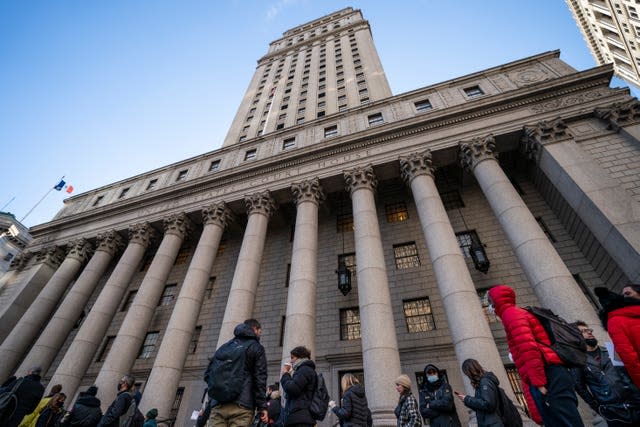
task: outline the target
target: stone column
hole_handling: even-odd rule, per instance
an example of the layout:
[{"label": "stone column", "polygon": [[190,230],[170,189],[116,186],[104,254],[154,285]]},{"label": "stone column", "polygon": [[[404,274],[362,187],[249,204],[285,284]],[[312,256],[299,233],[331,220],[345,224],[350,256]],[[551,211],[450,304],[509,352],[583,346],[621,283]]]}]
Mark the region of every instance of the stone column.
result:
[{"label": "stone column", "polygon": [[164,228],[164,236],[160,245],[125,317],[113,343],[112,349],[107,356],[95,382],[99,389],[98,394],[105,408],[115,395],[115,386],[123,375],[130,373],[146,335],[148,329],[164,289],[169,274],[182,244],[192,227],[190,219],[183,212],[166,217],[163,222]]},{"label": "stone column", "polygon": [[248,213],[248,220],[233,278],[217,343],[217,348],[233,337],[233,331],[236,326],[252,316],[259,275],[269,218],[276,209],[276,205],[268,190],[245,197],[245,202]]},{"label": "stone column", "polygon": [[573,278],[570,272],[505,174],[498,163],[495,154],[495,143],[492,135],[484,138],[474,138],[471,142],[460,142],[460,157],[462,166],[472,171],[487,200],[499,222],[526,276],[541,304],[550,309],[570,322],[580,319],[586,322],[597,331],[599,337],[606,337],[596,313]]},{"label": "stone column", "polygon": [[93,256],[65,297],[55,313],[20,366],[17,372],[26,372],[31,366],[41,366],[45,374],[47,371],[81,314],[99,281],[117,252],[122,249],[123,242],[118,233],[114,230],[97,236],[98,246]]},{"label": "stone column", "polygon": [[43,288],[46,285],[65,258],[65,252],[62,247],[54,246],[46,246],[35,254],[35,260],[29,268],[16,274],[11,281],[6,284],[5,288],[0,296],[0,342],[4,341]]},{"label": "stone column", "polygon": [[203,216],[204,228],[181,288],[147,382],[140,407],[145,408],[157,407],[160,418],[168,418],[170,413],[187,355],[188,350],[196,325],[207,284],[210,278],[211,269],[215,260],[221,238],[228,222],[232,219],[232,214],[223,201],[211,205],[203,209]]},{"label": "stone column", "polygon": [[394,380],[401,374],[399,355],[390,294],[375,201],[375,191],[377,181],[371,165],[344,171],[344,178],[352,199],[356,256],[361,335],[363,361],[368,400],[375,425],[393,426],[397,423],[393,412],[397,401],[397,394],[394,387]]},{"label": "stone column", "polygon": [[[468,358],[475,358],[488,370],[494,372],[503,385],[510,384],[490,328],[484,314],[473,282],[449,219],[435,184],[431,152],[428,150],[422,153],[415,153],[405,157],[400,157],[400,162],[402,177],[411,188],[430,257],[439,291],[444,307],[457,359],[459,364]],[[510,396],[515,399],[510,387],[503,387]],[[468,382],[465,382],[469,395],[474,393]]]},{"label": "stone column", "polygon": [[152,227],[147,223],[139,223],[129,227],[129,242],[122,256],[108,279],[54,374],[49,384],[62,384],[66,394],[70,396],[74,396],[92,360],[95,356],[111,322],[123,298],[133,276],[136,272],[147,248],[155,233]]},{"label": "stone column", "polygon": [[284,330],[282,360],[288,360],[292,348],[303,345],[311,351],[312,358],[316,357],[315,349],[316,325],[316,302],[318,235],[318,205],[325,198],[318,177],[299,183],[295,183],[290,187],[296,200],[297,210],[291,264],[286,313],[285,332]]},{"label": "stone column", "polygon": [[12,374],[26,351],[41,330],[70,283],[76,276],[81,267],[88,258],[92,250],[91,246],[83,237],[68,244],[70,248],[68,255],[11,332],[0,347],[0,378],[7,378]]}]

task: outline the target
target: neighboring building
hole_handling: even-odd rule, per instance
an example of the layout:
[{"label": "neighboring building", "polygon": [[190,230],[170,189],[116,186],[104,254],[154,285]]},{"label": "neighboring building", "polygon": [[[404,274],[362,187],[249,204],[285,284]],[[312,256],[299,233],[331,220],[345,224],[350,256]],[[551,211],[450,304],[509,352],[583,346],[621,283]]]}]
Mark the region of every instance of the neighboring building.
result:
[{"label": "neighboring building", "polygon": [[14,215],[8,212],[0,212],[0,282],[2,276],[9,268],[12,262],[16,262],[16,258],[31,241],[32,239],[26,227],[16,219]]},{"label": "neighboring building", "polygon": [[599,65],[613,63],[616,75],[640,88],[640,5],[637,1],[627,0],[566,0],[569,7],[596,61]]},{"label": "neighboring building", "polygon": [[[282,359],[294,345],[306,344],[337,401],[340,375],[350,371],[363,378],[376,425],[395,425],[393,411],[397,398],[392,381],[402,372],[413,374],[417,384],[426,361],[439,365],[457,390],[466,387],[458,366],[467,357],[477,358],[521,399],[517,374],[510,363],[502,325],[484,311],[485,291],[500,282],[516,288],[521,305],[545,305],[569,320],[584,319],[604,338],[591,289],[597,285],[619,290],[626,281],[640,281],[640,160],[640,105],[624,89],[610,89],[611,65],[578,72],[558,58],[559,52],[548,52],[398,95],[391,95],[366,23],[359,11],[348,8],[286,32],[261,60],[223,147],[68,199],[54,220],[31,228],[35,240],[26,250],[34,255],[26,265],[15,266],[0,299],[0,378],[40,364],[49,383],[61,383],[69,396],[96,382],[103,402],[111,402],[119,376],[132,371],[143,392],[141,410],[157,407],[161,417],[177,417],[177,426],[190,426],[189,416],[199,407],[205,385],[201,376],[215,348],[230,337],[234,326],[250,316],[261,320],[269,365],[269,382],[277,381]],[[287,112],[280,130],[277,115],[258,136],[260,121],[275,110]],[[351,272],[351,290],[346,279],[339,288],[336,272],[342,265]],[[296,123],[301,97],[307,97],[303,123]],[[274,73],[282,74],[270,105],[267,93],[277,79]],[[369,95],[368,103],[358,88],[362,79]],[[310,48],[310,68],[303,66]],[[332,415],[322,425],[337,422]]]}]

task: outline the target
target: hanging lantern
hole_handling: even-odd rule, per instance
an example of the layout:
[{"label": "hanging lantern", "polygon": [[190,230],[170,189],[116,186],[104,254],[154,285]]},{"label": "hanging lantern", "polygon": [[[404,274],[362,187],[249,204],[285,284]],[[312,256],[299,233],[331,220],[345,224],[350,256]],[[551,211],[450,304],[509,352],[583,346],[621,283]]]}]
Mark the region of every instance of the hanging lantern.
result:
[{"label": "hanging lantern", "polygon": [[338,287],[342,294],[345,296],[350,292],[352,288],[351,283],[351,272],[346,266],[345,261],[341,260],[338,265],[338,269],[336,272],[338,276]]},{"label": "hanging lantern", "polygon": [[475,268],[485,274],[488,272],[490,266],[490,262],[487,257],[486,253],[483,246],[476,238],[472,238],[470,250],[470,254],[474,264]]}]

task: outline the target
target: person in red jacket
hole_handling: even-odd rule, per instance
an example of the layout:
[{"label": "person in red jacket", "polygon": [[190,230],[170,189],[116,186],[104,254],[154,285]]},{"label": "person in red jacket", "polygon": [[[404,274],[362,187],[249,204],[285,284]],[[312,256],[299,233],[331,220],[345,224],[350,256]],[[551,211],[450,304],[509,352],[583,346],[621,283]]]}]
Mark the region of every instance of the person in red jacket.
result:
[{"label": "person in red jacket", "polygon": [[[516,305],[516,294],[509,286],[499,285],[489,289],[490,310],[493,309],[502,322],[505,328],[509,349],[522,380],[525,385],[525,393],[529,392],[545,425],[556,427],[585,427],[577,409],[578,401],[573,386],[573,378],[569,369],[563,365],[557,354],[551,349],[549,339],[543,327],[534,315]],[[535,418],[535,413],[531,413],[533,419],[538,422]]]},{"label": "person in red jacket", "polygon": [[608,332],[613,343],[615,351],[623,362],[629,376],[634,384],[640,388],[640,285],[631,284],[624,287],[622,295],[616,294],[603,287],[595,288],[595,292],[598,297],[603,308],[600,315],[604,327]]}]

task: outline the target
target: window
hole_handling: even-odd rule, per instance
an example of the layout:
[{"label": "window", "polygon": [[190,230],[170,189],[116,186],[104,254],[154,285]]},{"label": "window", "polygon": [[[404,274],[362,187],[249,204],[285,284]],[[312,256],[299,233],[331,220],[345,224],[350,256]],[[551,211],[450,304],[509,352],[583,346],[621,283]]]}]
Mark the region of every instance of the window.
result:
[{"label": "window", "polygon": [[371,100],[367,97],[365,98],[360,99],[360,103],[363,104],[368,104],[370,101]]},{"label": "window", "polygon": [[418,101],[414,103],[416,110],[420,112],[423,111],[427,111],[433,109],[432,105],[428,99],[424,100]]},{"label": "window", "polygon": [[457,233],[456,232],[456,236],[458,243],[465,258],[471,258],[470,250],[472,243],[474,240],[478,241],[478,237],[476,231],[470,230],[472,231],[468,231]]},{"label": "window", "polygon": [[349,232],[353,231],[354,227],[353,214],[350,212],[346,213],[337,215],[337,232],[340,233],[345,232]]},{"label": "window", "polygon": [[284,123],[278,123],[276,126],[276,130],[279,130],[284,128]]},{"label": "window", "polygon": [[397,202],[399,203],[389,204],[385,206],[386,216],[387,222],[390,223],[396,222],[400,222],[404,221],[408,219],[408,210],[405,202]]},{"label": "window", "polygon": [[318,94],[318,98],[324,98],[326,95],[326,93],[324,92],[322,92]]},{"label": "window", "polygon": [[246,135],[241,135],[239,139],[239,142],[243,142],[246,141],[247,137]]},{"label": "window", "polygon": [[104,198],[104,196],[102,195],[100,196],[98,196],[94,202],[92,206],[97,206],[101,203]]},{"label": "window", "polygon": [[116,336],[107,336],[95,360],[97,362],[103,362],[108,354],[115,340]]},{"label": "window", "polygon": [[368,121],[369,125],[374,125],[384,123],[384,119],[383,118],[382,113],[377,113],[368,116]]},{"label": "window", "polygon": [[183,170],[179,172],[177,177],[175,182],[182,181],[186,180],[187,176],[188,170]]},{"label": "window", "polygon": [[155,350],[156,343],[158,342],[159,335],[159,331],[155,331],[147,333],[137,358],[140,359],[146,359],[150,358]]},{"label": "window", "polygon": [[341,95],[338,97],[338,101],[341,102],[346,101],[347,97],[346,95]]},{"label": "window", "polygon": [[484,93],[481,88],[477,85],[466,88],[464,88],[464,91],[467,96],[471,98],[480,96],[484,95]]},{"label": "window", "polygon": [[128,187],[123,189],[122,189],[120,194],[119,197],[120,198],[124,198],[126,196],[130,189],[130,187]]},{"label": "window", "polygon": [[10,261],[14,258],[14,254],[10,252],[8,252],[3,258],[4,261]]},{"label": "window", "polygon": [[403,309],[408,333],[424,332],[436,329],[429,298],[424,296],[423,298],[419,298],[407,300],[403,300]]},{"label": "window", "polygon": [[202,326],[196,326],[196,327],[192,336],[188,349],[188,354],[195,354],[198,346],[198,342],[201,334],[202,328]]},{"label": "window", "polygon": [[157,184],[158,180],[156,179],[151,179],[148,184],[146,190],[150,190],[155,188]]},{"label": "window", "polygon": [[257,149],[246,150],[244,160],[246,161],[255,159],[257,154]]},{"label": "window", "polygon": [[338,130],[337,125],[334,125],[323,129],[325,130],[324,131],[324,137],[326,138],[336,136],[338,135]]},{"label": "window", "polygon": [[520,376],[515,366],[516,365],[505,365],[505,369],[512,389],[517,399],[519,404],[528,412],[528,408],[526,400],[524,393],[522,389]]},{"label": "window", "polygon": [[168,284],[170,285],[166,285],[164,289],[160,300],[158,306],[168,306],[172,304],[176,296],[177,290],[177,285],[175,284]]},{"label": "window", "polygon": [[221,159],[216,159],[211,162],[209,168],[209,172],[216,171],[218,171],[220,168]]},{"label": "window", "polygon": [[188,259],[191,252],[191,248],[189,247],[184,247],[186,248],[181,248],[178,254],[177,253],[176,259],[173,265],[177,265],[186,263]]},{"label": "window", "polygon": [[173,419],[175,420],[178,414],[181,403],[184,393],[184,387],[179,387],[176,391],[176,393],[172,406],[169,416],[169,419]]},{"label": "window", "polygon": [[421,266],[420,265],[417,249],[415,242],[408,242],[401,244],[393,245],[394,254],[396,269],[403,269]]},{"label": "window", "polygon": [[542,230],[548,238],[552,243],[555,243],[556,241],[555,237],[552,235],[546,224],[542,218],[542,217],[539,216],[535,218]]},{"label": "window", "polygon": [[360,329],[360,324],[359,307],[352,307],[350,308],[340,309],[340,340],[351,340],[360,339],[361,334]]},{"label": "window", "polygon": [[489,302],[488,299],[488,292],[490,288],[485,288],[483,289],[478,289],[477,292],[483,311],[488,323],[497,323],[498,319],[496,315],[488,311]]},{"label": "window", "polygon": [[284,338],[286,323],[286,316],[282,316],[281,319],[280,331],[279,340],[279,346],[282,347]]},{"label": "window", "polygon": [[283,150],[289,149],[295,147],[296,143],[295,137],[291,137],[293,138],[287,138],[283,140],[283,147],[282,145]]},{"label": "window", "polygon": [[320,118],[325,116],[325,111],[318,111],[317,114],[317,118]]},{"label": "window", "polygon": [[281,106],[281,110],[286,110],[288,108],[288,104],[285,104]]},{"label": "window", "polygon": [[206,299],[210,299],[212,297],[216,278],[214,275],[214,277],[210,277],[207,286],[205,290],[204,298]]},{"label": "window", "polygon": [[216,256],[216,257],[220,256],[224,253],[226,246],[226,241],[224,240],[219,243],[218,250]]},{"label": "window", "polygon": [[320,108],[324,108],[326,104],[325,105],[325,101],[320,101],[319,103],[318,101],[317,107]]},{"label": "window", "polygon": [[122,312],[127,311],[130,307],[131,306],[138,291],[137,290],[133,290],[129,292],[121,309]]},{"label": "window", "polygon": [[465,206],[458,190],[451,190],[440,193],[440,196],[445,209],[446,210],[450,210],[459,208],[463,208]]}]

